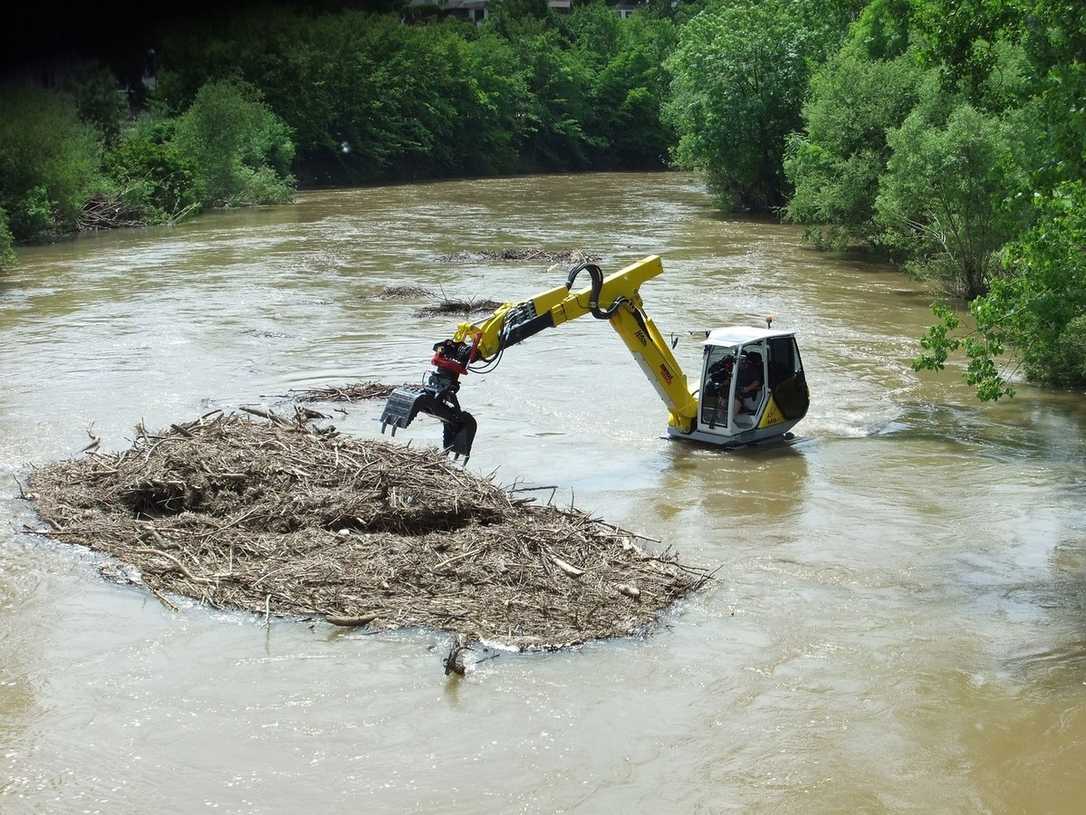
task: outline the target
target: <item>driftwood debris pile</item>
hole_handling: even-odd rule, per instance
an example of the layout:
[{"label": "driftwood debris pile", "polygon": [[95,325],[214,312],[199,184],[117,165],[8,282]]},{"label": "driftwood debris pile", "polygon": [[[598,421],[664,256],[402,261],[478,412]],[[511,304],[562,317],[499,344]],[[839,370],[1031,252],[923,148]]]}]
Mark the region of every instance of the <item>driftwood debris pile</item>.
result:
[{"label": "driftwood debris pile", "polygon": [[421,286],[403,285],[385,286],[377,295],[377,298],[383,300],[408,300],[415,299],[430,298],[434,296],[434,292],[430,289]]},{"label": "driftwood debris pile", "polygon": [[370,381],[366,381],[338,386],[329,385],[315,388],[291,391],[290,395],[296,402],[352,402],[387,398],[399,386]]},{"label": "driftwood debris pile", "polygon": [[479,313],[491,312],[503,304],[491,299],[479,298],[461,299],[448,297],[443,290],[439,297],[433,290],[422,287],[407,285],[385,286],[376,296],[382,300],[428,300],[429,304],[416,309],[415,316],[422,317],[445,315],[467,315]]},{"label": "driftwood debris pile", "polygon": [[659,611],[709,580],[707,571],[683,565],[671,553],[651,554],[635,544],[635,536],[582,513],[534,503],[453,465],[437,452],[339,436],[331,426],[319,429],[299,416],[291,423],[272,414],[269,422],[220,413],[151,433],[140,427],[132,448],[117,454],[91,453],[35,471],[30,490],[49,537],[102,551],[139,570],[143,583],[167,604],[171,594],[190,597],[217,608],[243,609],[262,615],[320,615],[335,624],[385,629],[422,626],[452,632],[464,643],[482,639],[528,648],[551,648],[639,631],[652,623]]},{"label": "driftwood debris pile", "polygon": [[444,315],[466,315],[492,312],[501,306],[501,302],[489,299],[454,299],[445,297],[432,303],[416,310],[415,315],[421,317]]},{"label": "driftwood debris pile", "polygon": [[[128,196],[134,191],[130,187],[111,194],[98,193],[89,198],[78,215],[77,226],[80,231],[96,231],[106,229],[142,227],[151,225],[142,207],[129,203]],[[194,203],[167,214],[163,214],[162,219],[153,222],[165,225],[173,225],[194,212],[200,205]]]},{"label": "driftwood debris pile", "polygon": [[439,261],[452,263],[486,261],[544,261],[548,263],[581,263],[598,261],[600,256],[582,249],[570,249],[548,250],[538,247],[510,248],[495,250],[460,251],[438,257]]}]

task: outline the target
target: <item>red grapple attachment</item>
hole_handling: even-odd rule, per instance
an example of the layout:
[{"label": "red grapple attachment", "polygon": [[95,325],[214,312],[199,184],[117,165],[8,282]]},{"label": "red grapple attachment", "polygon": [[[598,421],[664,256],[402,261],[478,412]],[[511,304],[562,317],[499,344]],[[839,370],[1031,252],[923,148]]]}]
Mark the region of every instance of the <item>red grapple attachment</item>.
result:
[{"label": "red grapple attachment", "polygon": [[427,376],[426,385],[397,388],[388,398],[381,417],[382,432],[391,425],[393,437],[397,429],[409,426],[420,412],[434,417],[443,422],[443,450],[457,458],[462,456],[467,464],[478,425],[471,414],[461,409],[455,393],[459,390],[459,375],[465,373],[474,353],[474,346],[447,340],[434,345],[435,353],[432,362],[435,367]]}]

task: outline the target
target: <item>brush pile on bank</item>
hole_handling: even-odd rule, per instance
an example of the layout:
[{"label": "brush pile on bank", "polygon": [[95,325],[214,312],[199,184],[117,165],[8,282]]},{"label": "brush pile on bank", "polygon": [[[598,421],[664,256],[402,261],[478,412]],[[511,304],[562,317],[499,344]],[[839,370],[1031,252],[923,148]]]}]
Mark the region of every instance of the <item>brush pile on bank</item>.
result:
[{"label": "brush pile on bank", "polygon": [[671,553],[650,554],[634,544],[635,536],[581,513],[533,503],[453,465],[438,452],[339,436],[332,427],[318,429],[300,417],[292,423],[270,414],[270,422],[229,415],[207,416],[154,433],[139,428],[132,448],[117,454],[92,453],[37,470],[30,488],[48,536],[103,552],[138,569],[145,585],[168,604],[168,594],[183,595],[213,606],[273,615],[322,615],[333,623],[386,629],[422,626],[453,632],[466,641],[485,639],[522,647],[550,648],[635,632],[651,624],[659,611],[710,579],[704,570],[683,565]]}]

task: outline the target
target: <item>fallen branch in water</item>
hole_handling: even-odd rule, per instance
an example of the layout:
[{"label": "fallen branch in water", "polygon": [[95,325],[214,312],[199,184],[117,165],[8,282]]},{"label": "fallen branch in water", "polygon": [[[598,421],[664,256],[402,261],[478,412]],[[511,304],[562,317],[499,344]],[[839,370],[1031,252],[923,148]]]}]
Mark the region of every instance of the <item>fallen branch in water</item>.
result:
[{"label": "fallen branch in water", "polygon": [[100,436],[93,433],[93,422],[91,425],[87,427],[86,432],[91,441],[78,452],[81,453],[85,453],[94,451],[100,446],[101,440]]},{"label": "fallen branch in water", "polygon": [[277,424],[284,424],[283,420],[273,412],[269,410],[265,410],[246,406],[242,406],[238,409],[246,413],[267,419]]},{"label": "fallen branch in water", "polygon": [[377,295],[377,299],[390,300],[399,300],[429,298],[434,296],[434,292],[430,289],[424,287],[407,285],[401,285],[397,286],[385,286]]},{"label": "fallen branch in water", "polygon": [[77,228],[81,231],[96,231],[105,229],[143,227],[149,224],[138,208],[128,205],[123,198],[131,191],[127,189],[115,195],[96,194],[85,203],[77,219]]}]

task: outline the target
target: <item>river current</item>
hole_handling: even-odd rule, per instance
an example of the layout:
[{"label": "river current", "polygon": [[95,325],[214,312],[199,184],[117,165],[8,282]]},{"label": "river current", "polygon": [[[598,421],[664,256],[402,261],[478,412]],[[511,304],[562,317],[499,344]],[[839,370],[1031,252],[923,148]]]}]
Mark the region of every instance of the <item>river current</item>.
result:
[{"label": "river current", "polygon": [[[909,368],[933,298],[923,286],[881,265],[806,248],[799,227],[721,216],[688,175],[664,173],[525,177],[302,193],[294,205],[214,213],[173,228],[109,233],[23,252],[0,282],[0,813],[556,812],[1082,812],[1086,804],[1086,407],[1081,396],[1020,387],[1015,400],[982,406],[960,380],[960,368],[924,377]],[[557,497],[673,546],[690,562],[721,567],[715,582],[668,614],[655,634],[549,654],[505,654],[478,664],[465,680],[446,681],[440,665],[447,638],[427,631],[376,634],[212,610],[189,603],[174,613],[145,591],[102,580],[100,556],[20,532],[37,521],[16,486],[33,467],[77,452],[91,427],[107,450],[126,447],[138,420],[154,427],[240,404],[274,406],[289,389],[362,380],[414,381],[426,370],[432,343],[450,334],[457,318],[416,318],[411,304],[376,298],[386,285],[423,285],[457,296],[514,301],[564,282],[564,270],[541,263],[442,262],[455,251],[530,246],[592,249],[607,273],[648,254],[661,254],[666,272],[641,289],[647,309],[664,333],[761,322],[767,313],[799,337],[813,402],[793,447],[726,453],[664,440],[666,411],[609,326],[584,318],[510,349],[497,372],[467,379],[459,397],[480,423],[471,470],[559,488]],[[363,403],[336,417],[341,431],[374,438],[381,403]],[[698,342],[682,338],[675,352],[693,377],[701,361]],[[439,442],[439,424],[422,420],[405,433],[417,444]]]}]

